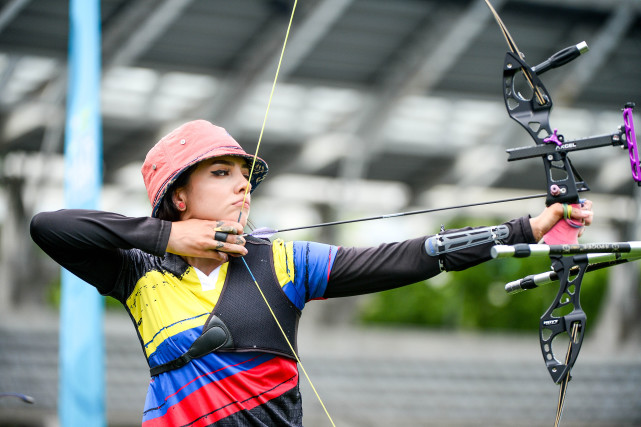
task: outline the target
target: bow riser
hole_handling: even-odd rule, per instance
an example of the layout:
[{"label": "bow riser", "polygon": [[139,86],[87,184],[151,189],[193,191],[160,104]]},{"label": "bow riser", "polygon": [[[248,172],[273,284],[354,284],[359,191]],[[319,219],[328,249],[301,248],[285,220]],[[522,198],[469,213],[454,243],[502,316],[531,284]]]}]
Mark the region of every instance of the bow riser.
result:
[{"label": "bow riser", "polygon": [[[531,67],[515,54],[507,51],[503,68],[503,92],[506,108],[510,117],[517,122],[527,131],[538,146],[545,146],[551,141],[558,140],[556,133],[552,131],[549,121],[550,113],[553,105],[551,97],[539,77],[532,71]],[[576,172],[565,152],[557,151],[542,156],[547,184],[546,206],[556,203],[579,203],[579,191],[586,191],[588,187],[581,181],[577,182],[575,176]]]}]

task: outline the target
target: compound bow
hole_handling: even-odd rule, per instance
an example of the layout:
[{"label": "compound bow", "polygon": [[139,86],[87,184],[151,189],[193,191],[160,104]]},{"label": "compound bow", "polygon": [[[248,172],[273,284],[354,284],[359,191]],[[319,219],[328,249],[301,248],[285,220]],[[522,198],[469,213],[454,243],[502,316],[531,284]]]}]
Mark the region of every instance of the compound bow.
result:
[{"label": "compound bow", "polygon": [[[505,26],[489,1],[485,0],[501,29],[510,49],[506,54],[503,69],[503,94],[508,115],[523,127],[534,140],[535,146],[508,149],[508,161],[537,157],[541,157],[544,163],[547,185],[546,205],[557,203],[580,204],[579,192],[590,190],[568,158],[568,152],[606,146],[628,147],[633,179],[641,186],[641,172],[632,115],[634,103],[626,103],[623,109],[623,125],[611,134],[590,137],[572,141],[567,141],[550,127],[549,119],[552,106],[551,97],[539,77],[544,72],[568,63],[588,50],[585,42],[563,49],[542,63],[533,67],[528,65]],[[631,252],[630,244],[600,245],[584,251],[581,245],[538,245],[547,248],[552,266],[552,273],[528,277],[505,286],[508,291],[531,289],[546,281],[559,280],[559,290],[553,302],[540,319],[539,336],[541,349],[546,366],[554,382],[561,386],[557,408],[555,427],[559,425],[571,370],[577,358],[583,341],[587,317],[580,304],[580,290],[583,277],[587,271],[620,263],[635,258],[618,256],[595,264],[589,264],[590,258],[585,252]],[[558,223],[544,239],[545,243],[577,243],[578,231],[581,225],[567,219]],[[493,250],[493,257],[513,256],[522,257],[541,251],[533,249],[528,245],[516,245],[512,247],[496,246]],[[561,362],[554,354],[552,343],[558,335],[568,334],[569,342],[565,358]],[[634,247],[636,258],[638,258],[638,248]],[[580,254],[570,257],[562,256],[568,254]]]}]

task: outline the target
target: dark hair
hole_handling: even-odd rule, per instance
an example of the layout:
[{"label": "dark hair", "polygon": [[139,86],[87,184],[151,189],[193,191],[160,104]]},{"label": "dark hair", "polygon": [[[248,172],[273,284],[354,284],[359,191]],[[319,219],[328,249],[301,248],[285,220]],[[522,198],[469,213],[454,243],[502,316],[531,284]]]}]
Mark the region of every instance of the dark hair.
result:
[{"label": "dark hair", "polygon": [[160,219],[173,222],[180,220],[181,211],[178,210],[172,199],[173,193],[178,189],[186,186],[192,173],[198,164],[194,164],[183,171],[170,186],[163,197],[158,208],[157,217]]}]

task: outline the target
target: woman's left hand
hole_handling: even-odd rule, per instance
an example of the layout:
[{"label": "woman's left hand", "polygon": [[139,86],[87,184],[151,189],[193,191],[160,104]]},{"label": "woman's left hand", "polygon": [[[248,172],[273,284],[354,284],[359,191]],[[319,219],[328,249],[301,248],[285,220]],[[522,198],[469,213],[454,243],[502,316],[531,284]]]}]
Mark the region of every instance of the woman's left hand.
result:
[{"label": "woman's left hand", "polygon": [[[534,237],[537,242],[543,238],[543,237],[556,223],[564,218],[564,209],[562,203],[555,203],[546,208],[536,217],[530,219],[530,223]],[[588,200],[584,200],[579,210],[575,208],[571,210],[571,219],[581,222],[586,226],[590,226],[593,220],[592,201]],[[584,227],[579,230],[579,237],[584,233]]]}]

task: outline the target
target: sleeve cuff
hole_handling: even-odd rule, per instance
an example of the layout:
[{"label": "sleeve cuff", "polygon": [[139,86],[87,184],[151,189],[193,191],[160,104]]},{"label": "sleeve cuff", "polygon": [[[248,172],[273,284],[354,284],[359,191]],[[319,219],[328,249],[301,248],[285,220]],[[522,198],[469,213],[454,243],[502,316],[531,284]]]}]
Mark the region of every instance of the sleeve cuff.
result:
[{"label": "sleeve cuff", "polygon": [[510,221],[506,223],[511,229],[510,235],[505,243],[509,245],[520,243],[526,243],[531,244],[536,243],[531,227],[530,222],[530,216],[528,215]]},{"label": "sleeve cuff", "polygon": [[153,254],[159,256],[163,256],[166,252],[169,241],[170,234],[172,226],[172,222],[163,220],[159,220],[161,224]]}]

